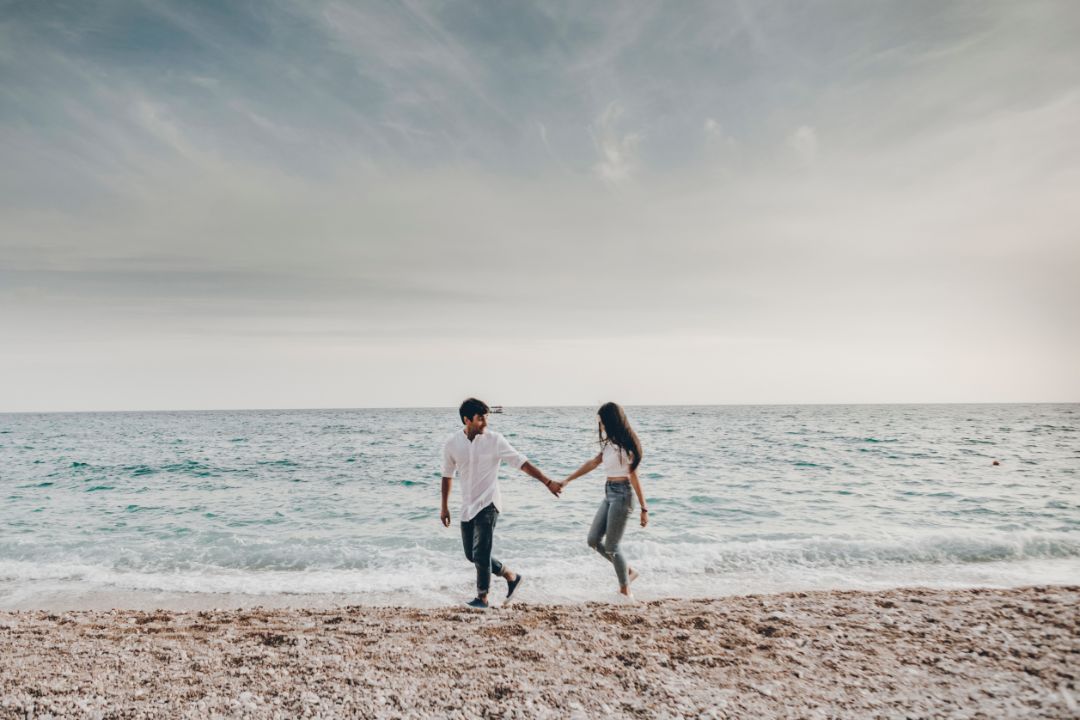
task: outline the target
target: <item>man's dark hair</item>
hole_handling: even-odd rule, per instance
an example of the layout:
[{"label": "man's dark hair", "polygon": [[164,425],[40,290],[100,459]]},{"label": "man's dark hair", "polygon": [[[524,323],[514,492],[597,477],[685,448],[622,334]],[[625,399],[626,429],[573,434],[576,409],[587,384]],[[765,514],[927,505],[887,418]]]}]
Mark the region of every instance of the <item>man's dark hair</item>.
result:
[{"label": "man's dark hair", "polygon": [[471,420],[476,415],[484,415],[488,414],[490,409],[488,405],[479,399],[473,398],[467,398],[461,405],[459,411],[459,416],[464,424],[467,420]]}]

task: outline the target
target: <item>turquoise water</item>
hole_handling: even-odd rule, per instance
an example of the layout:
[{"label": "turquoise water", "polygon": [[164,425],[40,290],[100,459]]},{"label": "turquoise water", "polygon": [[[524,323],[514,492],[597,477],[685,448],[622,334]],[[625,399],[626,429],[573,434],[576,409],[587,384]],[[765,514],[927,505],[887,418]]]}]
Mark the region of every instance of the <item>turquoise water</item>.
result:
[{"label": "turquoise water", "polygon": [[[338,603],[436,605],[458,602],[470,595],[473,572],[461,553],[456,525],[445,530],[438,521],[440,451],[443,440],[459,427],[451,409],[401,409],[0,415],[0,608]],[[638,597],[701,596],[816,588],[872,588],[914,584],[944,586],[1080,583],[1080,405],[645,407],[627,409],[647,452],[640,470],[651,511],[650,528],[630,527],[624,541],[625,552],[643,575],[634,588]],[[599,472],[577,481],[556,501],[536,481],[505,467],[501,474],[505,507],[498,526],[496,556],[528,576],[526,599],[550,603],[611,599],[615,590],[614,571],[585,545],[586,530],[603,491]],[[552,477],[562,477],[596,452],[594,408],[510,408],[491,423]]]}]

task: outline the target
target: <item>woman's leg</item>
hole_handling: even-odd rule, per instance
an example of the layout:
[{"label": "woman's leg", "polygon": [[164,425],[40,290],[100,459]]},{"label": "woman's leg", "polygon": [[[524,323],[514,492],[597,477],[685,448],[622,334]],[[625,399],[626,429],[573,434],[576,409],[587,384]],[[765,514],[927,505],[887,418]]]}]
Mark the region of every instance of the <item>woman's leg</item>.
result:
[{"label": "woman's leg", "polygon": [[608,501],[606,496],[602,501],[595,515],[589,531],[587,541],[589,546],[595,550],[605,558],[610,560],[604,551],[602,540],[606,530],[608,513]]},{"label": "woman's leg", "polygon": [[627,487],[625,492],[620,492],[610,499],[606,524],[606,534],[603,544],[603,552],[613,563],[621,589],[626,589],[629,584],[627,565],[625,558],[621,552],[620,545],[632,507],[632,498]]}]

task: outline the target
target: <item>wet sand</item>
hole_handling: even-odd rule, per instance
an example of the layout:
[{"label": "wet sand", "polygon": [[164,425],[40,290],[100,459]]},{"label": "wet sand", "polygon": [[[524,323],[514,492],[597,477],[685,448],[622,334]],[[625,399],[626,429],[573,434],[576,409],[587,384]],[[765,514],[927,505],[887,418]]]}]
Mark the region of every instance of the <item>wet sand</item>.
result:
[{"label": "wet sand", "polygon": [[630,605],[537,606],[524,602],[482,613],[459,608],[425,610],[394,608],[276,609],[188,612],[153,611],[0,612],[0,718],[48,717],[161,718],[517,717],[914,718],[1080,718],[1080,586],[962,590],[901,589],[877,592],[814,592],[698,600],[666,600]]}]

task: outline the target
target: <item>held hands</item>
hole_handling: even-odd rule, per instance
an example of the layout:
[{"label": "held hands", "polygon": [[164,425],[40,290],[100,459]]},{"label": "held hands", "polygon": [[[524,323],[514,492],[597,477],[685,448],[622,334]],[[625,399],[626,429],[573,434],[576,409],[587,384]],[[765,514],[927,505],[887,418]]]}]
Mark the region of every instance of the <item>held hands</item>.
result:
[{"label": "held hands", "polygon": [[565,478],[564,480],[557,482],[552,481],[551,484],[552,487],[557,487],[560,493],[564,490],[571,480],[569,478]]},{"label": "held hands", "polygon": [[556,497],[559,497],[562,491],[563,486],[559,483],[546,479],[545,485],[550,492]]},{"label": "held hands", "polygon": [[558,488],[560,493],[566,488],[570,481],[570,478],[566,478],[558,482],[552,481],[551,485]]}]

